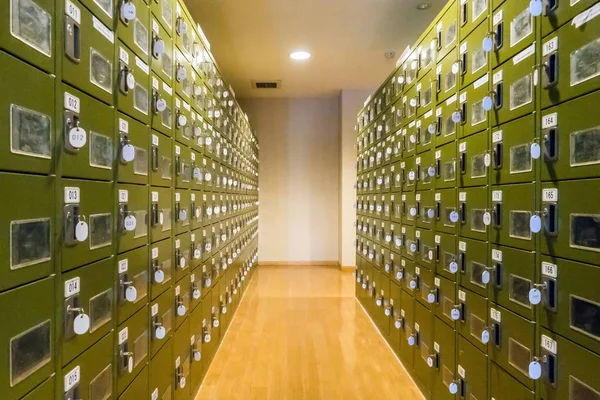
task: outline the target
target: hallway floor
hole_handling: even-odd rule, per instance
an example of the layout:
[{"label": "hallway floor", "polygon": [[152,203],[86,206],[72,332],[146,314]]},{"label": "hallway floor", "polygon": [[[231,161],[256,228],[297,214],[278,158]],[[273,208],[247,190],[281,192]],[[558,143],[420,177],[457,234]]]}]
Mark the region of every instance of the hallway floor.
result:
[{"label": "hallway floor", "polygon": [[350,272],[342,272],[335,268],[317,267],[261,267],[256,273],[238,310],[205,379],[197,400],[212,399],[218,400],[239,399],[281,400],[390,399],[423,399],[418,390],[354,297],[354,278]]}]

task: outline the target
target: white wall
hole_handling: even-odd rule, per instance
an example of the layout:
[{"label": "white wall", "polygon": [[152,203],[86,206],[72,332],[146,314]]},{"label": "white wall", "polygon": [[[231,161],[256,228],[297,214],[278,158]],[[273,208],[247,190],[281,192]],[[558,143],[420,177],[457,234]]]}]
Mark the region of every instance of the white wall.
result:
[{"label": "white wall", "polygon": [[354,187],[356,180],[356,163],[357,151],[355,147],[356,141],[356,134],[355,127],[359,110],[363,107],[364,102],[372,92],[371,90],[342,90],[339,97],[340,111],[340,161],[339,168],[340,172],[339,227],[339,254],[338,258],[341,266],[346,267],[355,266],[355,231],[354,224],[356,212],[353,206],[356,198],[356,191]]},{"label": "white wall", "polygon": [[258,135],[260,147],[259,200],[260,204],[259,239],[260,258],[262,262],[293,262],[338,261],[339,257],[339,153],[340,147],[339,133],[339,100],[337,96],[326,98],[271,99],[248,99],[240,101]]}]

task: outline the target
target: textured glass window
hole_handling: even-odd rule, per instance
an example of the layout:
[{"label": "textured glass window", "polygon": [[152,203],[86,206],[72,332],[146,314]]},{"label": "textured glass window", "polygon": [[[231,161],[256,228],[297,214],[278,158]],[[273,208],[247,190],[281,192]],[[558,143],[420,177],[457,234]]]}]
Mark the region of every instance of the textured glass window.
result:
[{"label": "textured glass window", "polygon": [[18,335],[10,340],[10,385],[13,387],[27,378],[51,361],[52,357],[52,325],[50,320],[48,320]]},{"label": "textured glass window", "polygon": [[600,125],[589,129],[574,132],[570,134],[570,166],[577,166],[592,165],[600,163]]},{"label": "textured glass window", "polygon": [[112,382],[113,384],[112,375],[112,366],[110,363],[103,371],[90,382],[89,387],[89,400],[106,400],[110,398],[112,394]]},{"label": "textured glass window", "polygon": [[13,270],[41,263],[51,259],[51,236],[52,234],[50,217],[44,219],[40,219],[16,221],[11,221],[10,234],[10,241],[11,261],[10,268]]},{"label": "textured glass window", "polygon": [[112,75],[113,71],[112,62],[94,49],[90,47],[90,82],[107,92],[112,94],[112,81],[113,83]]},{"label": "textured glass window", "polygon": [[21,107],[17,105],[11,104],[10,125],[11,137],[10,135],[11,149],[13,153],[42,158],[50,159],[52,156],[51,147],[52,149],[52,125],[50,117],[32,110]]},{"label": "textured glass window", "polygon": [[11,4],[10,9],[11,13],[10,18],[10,27],[12,35],[36,50],[51,58],[52,50],[52,16],[35,2],[31,0],[10,0]]},{"label": "textured glass window", "polygon": [[110,245],[112,242],[112,215],[108,213],[106,214],[100,214],[90,215],[90,233],[89,237],[90,245],[90,249],[95,249],[106,246]]},{"label": "textured glass window", "polygon": [[528,211],[511,210],[509,214],[509,236],[513,238],[531,240],[530,220],[532,213]]},{"label": "textured glass window", "polygon": [[90,132],[89,159],[90,166],[106,169],[112,169],[113,163],[113,141],[111,137],[94,132]]},{"label": "textured glass window", "polygon": [[600,341],[600,305],[596,303],[578,296],[570,295],[570,301],[571,305],[570,310],[571,328],[593,338],[598,341]]},{"label": "textured glass window", "polygon": [[599,252],[600,250],[600,214],[570,214],[570,224],[571,232],[570,245],[571,247]]},{"label": "textured glass window", "polygon": [[112,289],[109,289],[91,298],[89,302],[90,312],[90,332],[94,332],[112,319]]},{"label": "textured glass window", "polygon": [[533,33],[533,17],[529,11],[527,7],[511,21],[510,26],[510,46],[512,47],[528,36]]},{"label": "textured glass window", "polygon": [[578,49],[571,53],[570,60],[570,76],[571,86],[574,86],[600,75],[600,38],[598,38],[593,41]]}]

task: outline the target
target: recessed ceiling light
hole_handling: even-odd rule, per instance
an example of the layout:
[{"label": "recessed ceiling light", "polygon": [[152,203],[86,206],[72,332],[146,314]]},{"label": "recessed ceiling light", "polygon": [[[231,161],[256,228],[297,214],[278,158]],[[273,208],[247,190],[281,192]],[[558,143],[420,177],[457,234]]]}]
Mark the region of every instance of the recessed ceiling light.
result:
[{"label": "recessed ceiling light", "polygon": [[420,10],[425,10],[431,7],[431,3],[424,2],[426,3],[421,3],[417,5],[417,9]]},{"label": "recessed ceiling light", "polygon": [[305,51],[295,51],[290,54],[290,58],[294,60],[305,60],[311,57],[311,55],[309,52]]}]

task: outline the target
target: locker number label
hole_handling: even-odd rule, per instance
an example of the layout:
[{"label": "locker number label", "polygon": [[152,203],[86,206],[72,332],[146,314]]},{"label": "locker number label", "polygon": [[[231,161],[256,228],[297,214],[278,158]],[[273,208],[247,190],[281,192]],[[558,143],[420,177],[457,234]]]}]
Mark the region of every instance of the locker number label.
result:
[{"label": "locker number label", "polygon": [[501,322],[501,312],[493,308],[491,308],[490,311],[490,318],[496,321],[497,322]]},{"label": "locker number label", "polygon": [[558,200],[558,189],[544,189],[542,192],[542,198],[543,202],[557,202]]},{"label": "locker number label", "polygon": [[541,335],[541,345],[542,347],[550,352],[555,355],[557,354],[557,342],[549,337],[545,335]]},{"label": "locker number label", "polygon": [[458,373],[461,377],[461,378],[465,379],[466,374],[464,368],[460,365],[458,365],[457,370],[458,368]]},{"label": "locker number label", "polygon": [[121,203],[127,203],[128,201],[128,190],[120,190],[118,191],[119,201]]},{"label": "locker number label", "polygon": [[158,314],[159,308],[158,304],[153,304],[151,310],[151,314],[152,316],[156,316]]},{"label": "locker number label", "polygon": [[158,249],[157,247],[152,249],[152,259],[154,259],[158,258],[159,252],[158,253]]},{"label": "locker number label", "polygon": [[552,113],[542,117],[542,129],[548,129],[546,128],[556,127],[558,123],[558,117],[557,113]]},{"label": "locker number label", "polygon": [[464,302],[465,300],[466,302],[466,293],[464,291],[460,290],[458,292],[459,299]]},{"label": "locker number label", "polygon": [[67,0],[65,4],[65,13],[74,20],[77,24],[81,24],[81,13],[80,9],[71,2],[72,1]]},{"label": "locker number label", "polygon": [[557,265],[545,262],[542,262],[542,275],[554,278],[557,278]]},{"label": "locker number label", "polygon": [[80,100],[79,98],[68,93],[64,93],[64,108],[78,114],[80,113]]},{"label": "locker number label", "polygon": [[492,191],[492,201],[497,202],[501,202],[502,200],[502,191],[496,190],[498,191]]},{"label": "locker number label", "polygon": [[119,345],[120,345],[127,341],[128,337],[128,327],[125,327],[124,329],[119,332]]},{"label": "locker number label", "polygon": [[128,259],[123,259],[118,262],[118,273],[121,274],[122,274],[128,271]]},{"label": "locker number label", "polygon": [[119,119],[119,128],[120,132],[124,133],[128,133],[129,132],[129,128],[128,121],[127,121],[123,119]]},{"label": "locker number label", "polygon": [[502,262],[502,255],[503,255],[502,251],[494,249],[492,251],[492,259],[493,261]]},{"label": "locker number label", "polygon": [[67,374],[64,379],[64,391],[67,392],[79,383],[81,375],[80,374],[80,366],[77,366]]},{"label": "locker number label", "polygon": [[81,198],[80,197],[80,188],[76,187],[65,187],[64,192],[64,203],[67,204],[75,204],[80,203]]},{"label": "locker number label", "polygon": [[554,37],[554,38],[543,44],[543,56],[546,56],[558,50],[558,37]]},{"label": "locker number label", "polygon": [[66,281],[64,285],[64,294],[65,298],[68,298],[79,293],[80,293],[80,279],[81,278],[77,277]]}]

